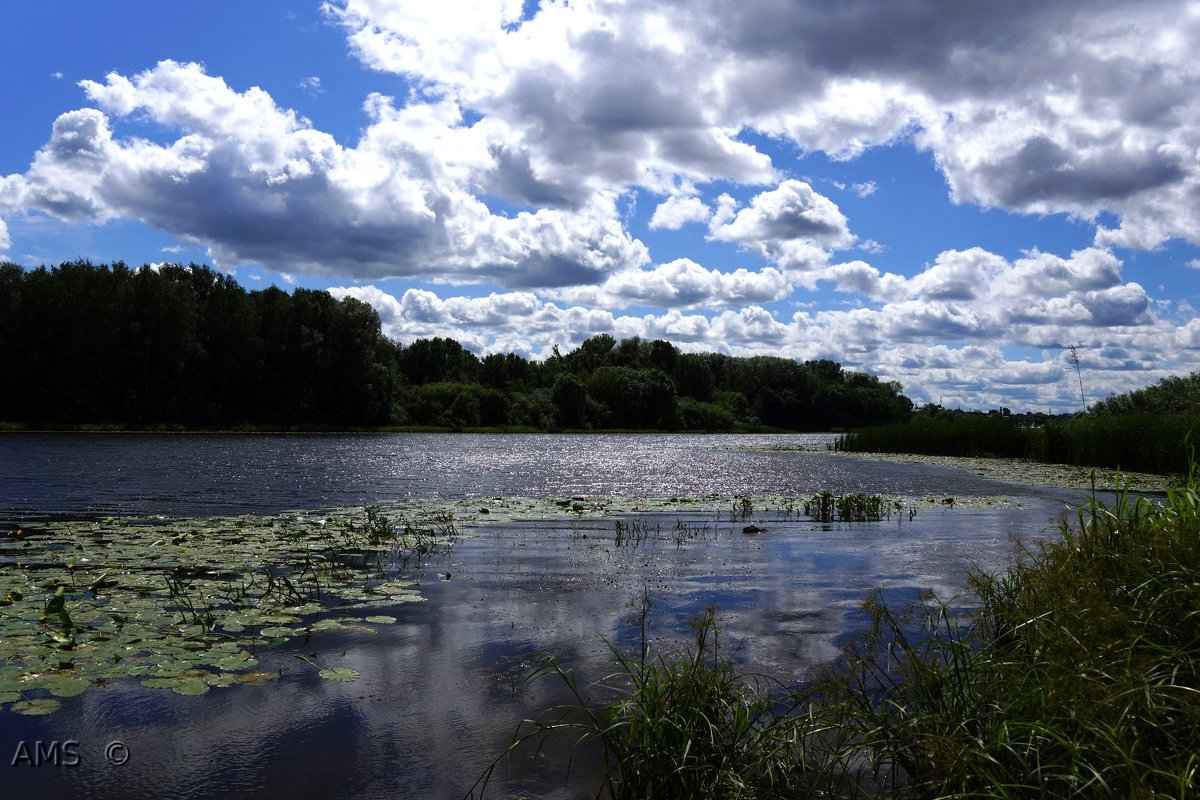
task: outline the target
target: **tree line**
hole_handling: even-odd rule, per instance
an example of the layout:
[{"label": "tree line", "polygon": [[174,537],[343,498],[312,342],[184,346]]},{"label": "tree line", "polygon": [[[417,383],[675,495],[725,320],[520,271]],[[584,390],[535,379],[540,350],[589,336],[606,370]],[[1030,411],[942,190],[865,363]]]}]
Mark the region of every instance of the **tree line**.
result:
[{"label": "tree line", "polygon": [[13,263],[0,264],[0,371],[7,387],[0,394],[0,421],[27,427],[114,427],[207,429],[270,428],[488,427],[526,429],[735,430],[775,429],[817,431],[907,419],[913,406],[897,383],[846,370],[831,360],[800,362],[780,357],[736,357],[715,353],[684,353],[667,341],[595,335],[572,351],[536,361],[510,353],[478,357],[452,338],[419,339],[405,346],[384,336],[378,314],[367,303],[318,290],[244,289],[232,277],[200,265],[130,268],[120,262],[106,266],[77,261],[28,271]]}]

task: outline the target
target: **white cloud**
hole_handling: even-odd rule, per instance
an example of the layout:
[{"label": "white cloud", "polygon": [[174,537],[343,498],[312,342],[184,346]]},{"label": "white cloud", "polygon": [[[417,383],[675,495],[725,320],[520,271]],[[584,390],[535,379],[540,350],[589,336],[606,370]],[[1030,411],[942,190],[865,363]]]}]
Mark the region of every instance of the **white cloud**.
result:
[{"label": "white cloud", "polygon": [[[1192,102],[1200,83],[1195,53],[1200,39],[1200,13],[1178,0],[1094,3],[1085,8],[1062,1],[948,8],[932,0],[901,4],[861,3],[831,9],[826,3],[750,1],[733,8],[708,0],[682,9],[600,0],[582,3],[543,3],[534,18],[514,28],[516,4],[462,3],[427,10],[382,0],[348,0],[330,5],[360,57],[374,68],[406,74],[509,126],[554,181],[571,172],[592,185],[622,183],[661,187],[669,175],[754,182],[769,181],[772,164],[735,136],[743,128],[789,139],[803,151],[823,151],[838,159],[854,158],[867,149],[911,137],[932,152],[957,200],[1027,212],[1073,214],[1090,219],[1103,209],[1120,216],[1118,228],[1098,231],[1097,244],[1151,247],[1172,236],[1196,241],[1200,113]],[[869,194],[870,182],[855,188]]]},{"label": "white cloud", "polygon": [[310,94],[315,95],[321,94],[324,90],[319,76],[309,76],[300,81],[298,87]]},{"label": "white cloud", "polygon": [[558,291],[554,295],[572,302],[614,308],[625,308],[635,305],[669,308],[723,308],[770,302],[784,298],[793,288],[780,270],[771,267],[755,272],[742,268],[730,273],[707,269],[689,259],[684,258],[643,270],[628,270],[615,273],[598,286],[573,288]]},{"label": "white cloud", "polygon": [[710,236],[717,240],[737,242],[760,252],[767,258],[777,257],[781,243],[792,241],[810,242],[823,247],[845,248],[851,245],[854,240],[845,217],[832,201],[814,191],[809,184],[796,180],[786,180],[778,188],[758,195],[752,199],[749,206],[737,211],[730,220],[720,214],[713,217],[710,227]]},{"label": "white cloud", "polygon": [[[549,298],[538,292],[512,292],[480,297],[443,297],[429,290],[408,289],[399,300],[373,287],[331,289],[335,296],[356,296],[378,308],[388,333],[404,341],[431,336],[452,336],[483,352],[548,353],[553,344],[569,349],[595,333],[669,339],[685,350],[722,352],[739,355],[772,354],[804,359],[833,357],[847,366],[900,381],[917,400],[969,407],[1075,408],[1078,388],[1062,356],[1066,343],[1082,343],[1092,399],[1145,385],[1168,373],[1170,364],[1192,364],[1200,344],[1200,327],[1193,318],[1180,325],[1156,316],[1141,285],[1122,280],[1120,263],[1108,252],[1090,248],[1062,257],[1036,251],[1012,262],[982,249],[942,252],[933,264],[912,278],[884,273],[861,261],[832,265],[812,274],[835,282],[840,291],[870,298],[872,307],[796,312],[789,319],[764,307],[772,292],[787,296],[786,277],[777,271],[721,273],[684,260],[612,276],[603,286],[563,289]],[[632,305],[676,307],[638,316],[610,310]]]},{"label": "white cloud", "polygon": [[8,207],[35,208],[62,218],[101,221],[121,216],[139,218],[181,237],[207,242],[213,259],[224,265],[254,262],[278,268],[364,277],[427,276],[442,280],[492,280],[508,286],[558,286],[602,280],[609,273],[647,263],[646,247],[622,229],[611,196],[598,195],[575,209],[544,208],[510,217],[494,215],[469,189],[473,176],[493,162],[486,140],[461,124],[461,115],[451,102],[394,109],[386,99],[375,95],[370,102],[375,119],[356,149],[345,148],[256,89],[238,93],[197,66],[165,62],[131,80],[113,73],[104,84],[84,82],[90,97],[110,113],[125,116],[143,114],[183,134],[169,145],[114,139],[108,116],[100,109],[83,109],[60,115],[50,139],[25,175],[8,177],[0,195]]},{"label": "white cloud", "polygon": [[672,196],[657,206],[648,223],[651,229],[660,229],[677,230],[687,223],[696,222],[707,222],[714,212],[697,197]]}]

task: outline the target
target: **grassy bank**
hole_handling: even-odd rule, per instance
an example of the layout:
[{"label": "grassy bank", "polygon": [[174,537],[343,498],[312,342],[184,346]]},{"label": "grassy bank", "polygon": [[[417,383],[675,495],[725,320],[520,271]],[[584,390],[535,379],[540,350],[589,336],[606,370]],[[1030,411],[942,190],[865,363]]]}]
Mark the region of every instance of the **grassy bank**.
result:
[{"label": "grassy bank", "polygon": [[551,660],[542,671],[566,681],[579,702],[529,723],[519,731],[519,740],[566,733],[600,740],[607,760],[606,788],[613,798],[988,797],[1190,797],[1200,788],[1200,473],[1193,464],[1183,488],[1170,491],[1162,504],[1122,495],[1111,509],[1095,502],[1061,526],[1061,538],[1029,550],[1001,574],[971,576],[978,610],[962,619],[933,597],[901,613],[871,596],[863,606],[870,620],[869,632],[819,678],[797,692],[740,672],[721,648],[715,613],[711,608],[697,623],[694,643],[679,653],[652,657],[644,643],[634,656],[613,652],[617,668],[605,683],[618,698],[600,709],[588,705],[572,671]]},{"label": "grassy bank", "polygon": [[1084,415],[1073,419],[1052,421],[1038,427],[1022,427],[999,415],[965,414],[949,418],[916,416],[911,421],[858,430],[838,438],[834,449],[850,452],[912,453],[925,455],[1025,457],[1042,462],[1113,468],[1162,474],[1182,474],[1187,471],[1188,461],[1184,442],[1189,432],[1200,425],[1200,418],[1152,414],[1130,414],[1119,416]]}]

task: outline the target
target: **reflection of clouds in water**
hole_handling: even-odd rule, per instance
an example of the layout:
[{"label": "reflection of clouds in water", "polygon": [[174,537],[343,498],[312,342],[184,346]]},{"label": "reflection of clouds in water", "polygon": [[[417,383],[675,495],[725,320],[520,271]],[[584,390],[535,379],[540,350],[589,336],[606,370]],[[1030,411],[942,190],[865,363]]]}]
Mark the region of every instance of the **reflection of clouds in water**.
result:
[{"label": "reflection of clouds in water", "polygon": [[[450,558],[427,571],[421,588],[428,601],[377,611],[398,617],[397,625],[375,625],[377,633],[330,631],[261,652],[259,670],[285,670],[276,685],[212,690],[204,697],[186,698],[125,683],[66,700],[60,713],[41,722],[4,714],[0,729],[10,739],[36,733],[80,740],[97,757],[74,771],[13,772],[13,789],[63,794],[85,784],[93,797],[128,797],[132,787],[153,787],[155,795],[199,796],[273,793],[281,796],[460,797],[509,740],[518,721],[566,699],[561,683],[551,678],[524,684],[538,653],[552,653],[579,672],[582,687],[612,671],[601,636],[630,650],[638,643],[633,608],[645,585],[653,599],[649,631],[655,653],[666,653],[690,640],[687,619],[713,603],[722,610],[723,639],[746,669],[798,681],[835,654],[864,619],[857,608],[873,587],[887,586],[890,598],[908,599],[927,586],[946,599],[958,593],[969,565],[1001,566],[1010,551],[1009,535],[1014,529],[1034,535],[1051,519],[1051,503],[1030,498],[1024,509],[922,509],[914,520],[827,526],[767,514],[754,520],[768,530],[752,537],[741,532],[742,520],[713,523],[711,513],[684,517],[705,532],[679,546],[673,538],[678,514],[635,517],[656,532],[638,546],[613,547],[613,518],[479,525],[457,543]],[[502,770],[493,786],[497,796],[556,788],[563,776],[543,776],[541,786],[525,786]],[[128,743],[133,758],[121,771],[99,762],[99,746],[116,737]],[[350,667],[361,673],[353,684],[324,681],[296,653],[327,667]],[[451,571],[451,581],[436,581],[435,571]]]}]

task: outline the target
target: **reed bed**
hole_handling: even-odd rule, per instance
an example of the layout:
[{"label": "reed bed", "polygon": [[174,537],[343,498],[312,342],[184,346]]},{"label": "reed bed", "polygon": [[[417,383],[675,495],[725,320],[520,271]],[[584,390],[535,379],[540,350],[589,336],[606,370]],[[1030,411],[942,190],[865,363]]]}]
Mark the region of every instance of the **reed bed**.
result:
[{"label": "reed bed", "polygon": [[1200,424],[1197,417],[1147,414],[1129,414],[1118,416],[1083,415],[1067,420],[1054,420],[1040,426],[1023,426],[1003,417],[978,414],[936,418],[917,416],[906,422],[866,428],[842,435],[834,443],[834,450],[849,452],[911,453],[925,455],[1029,458],[1040,462],[1111,468],[1162,474],[1182,474],[1188,470],[1188,456],[1184,442],[1190,432]]}]

